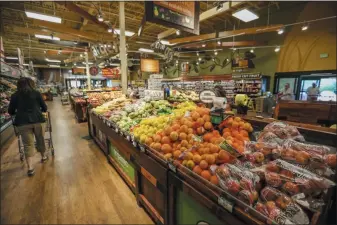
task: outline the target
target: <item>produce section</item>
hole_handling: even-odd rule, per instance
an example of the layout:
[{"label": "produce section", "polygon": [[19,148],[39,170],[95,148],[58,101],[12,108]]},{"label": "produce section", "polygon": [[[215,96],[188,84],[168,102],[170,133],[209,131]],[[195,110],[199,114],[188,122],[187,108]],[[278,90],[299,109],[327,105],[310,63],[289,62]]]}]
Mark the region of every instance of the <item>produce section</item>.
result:
[{"label": "produce section", "polygon": [[[109,138],[109,134],[122,140],[128,144],[128,153],[124,153],[125,160],[135,169],[138,179],[131,178],[133,190],[140,188],[138,192],[138,202],[143,205],[156,221],[162,224],[168,222],[172,224],[176,219],[168,211],[170,202],[174,197],[167,197],[163,189],[158,192],[153,190],[160,188],[158,176],[174,177],[185,180],[184,185],[191,185],[204,196],[212,201],[219,198],[228,203],[219,202],[217,207],[223,207],[230,212],[232,219],[252,224],[260,223],[295,224],[312,224],[328,211],[329,199],[335,188],[334,180],[336,163],[335,149],[317,144],[307,143],[297,127],[281,122],[275,122],[263,127],[258,127],[245,118],[234,116],[228,116],[218,125],[211,123],[210,109],[196,106],[193,102],[188,102],[171,104],[163,100],[151,101],[137,100],[131,104],[127,104],[115,110],[107,105],[93,109],[90,115],[95,121],[102,121],[99,125],[93,122],[93,126],[101,132],[107,131],[106,136],[110,146],[113,138]],[[165,204],[158,204],[152,199],[154,194],[162,197]],[[175,190],[175,185],[163,182],[166,191]],[[142,164],[142,155],[153,163],[150,165]],[[128,184],[129,175],[121,170],[122,175]],[[122,167],[116,161],[112,159],[114,167]],[[115,147],[122,154],[127,150]],[[296,214],[289,213],[290,208],[296,210]],[[214,196],[211,190],[222,194]],[[155,175],[157,170],[162,169],[162,173]],[[144,191],[150,188],[154,193]],[[134,162],[135,157],[141,157]],[[311,192],[306,190],[316,190]]]}]

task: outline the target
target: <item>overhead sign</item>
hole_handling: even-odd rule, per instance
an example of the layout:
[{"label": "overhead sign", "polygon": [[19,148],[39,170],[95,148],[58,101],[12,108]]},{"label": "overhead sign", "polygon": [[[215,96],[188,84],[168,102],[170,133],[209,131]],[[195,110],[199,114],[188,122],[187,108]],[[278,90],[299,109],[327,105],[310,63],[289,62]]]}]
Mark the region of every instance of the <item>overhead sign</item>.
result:
[{"label": "overhead sign", "polygon": [[214,99],[216,96],[216,95],[213,91],[209,90],[205,90],[201,92],[200,91],[199,97],[200,101],[204,103],[212,103]]},{"label": "overhead sign", "polygon": [[75,75],[82,75],[86,74],[86,69],[82,68],[72,68],[72,74]]},{"label": "overhead sign", "polygon": [[191,1],[146,1],[145,6],[146,20],[152,22],[153,22],[188,32],[199,35],[199,2]]},{"label": "overhead sign", "polygon": [[148,72],[159,73],[159,60],[149,59],[141,59],[141,71],[144,72]]},{"label": "overhead sign", "polygon": [[157,53],[162,53],[164,56],[164,60],[165,58],[166,62],[171,62],[173,60],[174,52],[171,48],[161,43],[160,40],[157,40],[157,41],[152,44],[151,43],[151,48]]},{"label": "overhead sign", "polygon": [[144,90],[144,96],[152,100],[159,100],[164,99],[164,91],[162,90]]},{"label": "overhead sign", "polygon": [[260,79],[261,77],[261,73],[242,73],[238,74],[232,74],[232,79]]},{"label": "overhead sign", "polygon": [[91,67],[90,67],[89,71],[90,75],[95,76],[97,75],[99,70],[98,67],[94,66],[93,66]]},{"label": "overhead sign", "polygon": [[104,68],[100,71],[102,71],[102,76],[112,79],[116,80],[120,80],[120,78],[121,72],[119,67],[114,67],[116,68]]}]

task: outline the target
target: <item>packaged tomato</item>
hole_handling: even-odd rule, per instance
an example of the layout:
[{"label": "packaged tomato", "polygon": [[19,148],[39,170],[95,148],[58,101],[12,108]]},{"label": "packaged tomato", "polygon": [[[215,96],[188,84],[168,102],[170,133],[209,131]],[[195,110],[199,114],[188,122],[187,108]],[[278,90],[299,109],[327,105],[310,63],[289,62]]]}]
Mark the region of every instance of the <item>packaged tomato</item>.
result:
[{"label": "packaged tomato", "polygon": [[330,150],[327,146],[310,144],[306,143],[302,143],[294,140],[288,139],[290,140],[286,140],[283,144],[283,148],[290,149],[295,150],[293,151],[305,152],[309,154],[313,157],[315,157],[315,156],[323,158],[326,154],[328,154]]},{"label": "packaged tomato", "polygon": [[304,137],[303,137],[295,126],[292,126],[283,122],[277,121],[267,125],[267,126],[262,130],[266,132],[271,132],[281,139],[289,139],[301,141],[305,141]]},{"label": "packaged tomato", "polygon": [[285,217],[296,224],[309,224],[309,220],[308,216],[295,201],[293,201],[290,197],[274,188],[270,187],[266,187],[260,191],[260,199],[266,206],[268,210],[268,212],[272,209],[276,207],[280,209],[283,213]]},{"label": "packaged tomato", "polygon": [[290,225],[294,225],[295,223],[290,220],[282,211],[281,209],[276,206],[275,202],[271,201],[268,201],[264,203],[260,201],[258,202],[257,202],[255,206],[254,205],[255,210],[259,212],[262,216],[259,216],[262,221],[266,220],[266,223],[269,224]]},{"label": "packaged tomato", "polygon": [[276,143],[270,142],[254,142],[250,141],[252,142],[245,142],[244,150],[244,154],[247,160],[248,160],[254,163],[261,163],[266,159],[273,159],[273,155],[277,155],[280,153],[281,149],[280,145]]},{"label": "packaged tomato", "polygon": [[321,194],[325,190],[335,185],[335,183],[325,178],[319,176],[307,170],[291,164],[281,159],[277,159],[266,164],[258,168],[252,169],[253,172],[257,172],[259,174],[263,172],[266,183],[270,186],[278,189],[283,191],[291,196],[301,193],[303,193],[307,196],[311,195],[315,196]]},{"label": "packaged tomato", "polygon": [[247,170],[243,170],[234,165],[230,164],[224,164],[215,169],[215,173],[219,181],[219,185],[225,190],[239,199],[249,205],[253,205],[253,204],[258,198],[258,193],[255,188],[257,184],[258,184],[260,180],[258,176],[251,172]]}]

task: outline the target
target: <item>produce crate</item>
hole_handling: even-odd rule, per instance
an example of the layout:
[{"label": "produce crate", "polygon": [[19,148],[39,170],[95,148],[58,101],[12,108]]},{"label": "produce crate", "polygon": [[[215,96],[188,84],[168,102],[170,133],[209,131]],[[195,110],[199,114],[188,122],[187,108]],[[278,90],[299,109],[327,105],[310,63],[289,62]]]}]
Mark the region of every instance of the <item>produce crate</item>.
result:
[{"label": "produce crate", "polygon": [[137,198],[140,205],[143,206],[153,219],[156,224],[168,224],[168,170],[166,161],[153,151],[145,146],[145,150],[141,152],[140,159],[140,169],[138,172],[139,176],[138,177],[138,194],[139,194]]}]

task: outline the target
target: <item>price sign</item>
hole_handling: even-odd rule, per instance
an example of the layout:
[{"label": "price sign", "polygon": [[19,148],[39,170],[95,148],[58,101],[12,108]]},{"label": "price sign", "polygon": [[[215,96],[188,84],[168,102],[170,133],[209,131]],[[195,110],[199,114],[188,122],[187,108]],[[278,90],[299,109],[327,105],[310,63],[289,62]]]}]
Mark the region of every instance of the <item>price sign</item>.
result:
[{"label": "price sign", "polygon": [[144,146],[140,145],[139,148],[140,146],[140,152],[145,153],[145,149]]},{"label": "price sign", "polygon": [[164,99],[164,91],[160,90],[145,90],[144,93],[145,96],[150,96],[148,97],[152,100],[160,100]]},{"label": "price sign", "polygon": [[205,90],[201,92],[200,91],[199,97],[200,101],[204,103],[212,103],[214,99],[216,96],[214,92],[210,90]]},{"label": "price sign", "polygon": [[172,162],[168,162],[168,165],[169,169],[175,173],[176,173],[176,168],[175,164],[174,166]]},{"label": "price sign", "polygon": [[222,206],[224,208],[231,213],[232,213],[233,209],[233,203],[232,203],[223,197],[221,196],[219,196],[218,199],[218,204]]},{"label": "price sign", "polygon": [[128,134],[127,137],[126,137],[128,141],[131,141],[131,138]]},{"label": "price sign", "polygon": [[134,147],[137,147],[137,142],[133,140],[132,143]]},{"label": "price sign", "polygon": [[118,133],[119,132],[118,128],[115,128],[115,132]]}]

